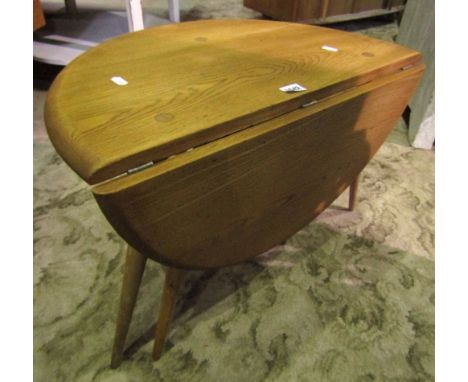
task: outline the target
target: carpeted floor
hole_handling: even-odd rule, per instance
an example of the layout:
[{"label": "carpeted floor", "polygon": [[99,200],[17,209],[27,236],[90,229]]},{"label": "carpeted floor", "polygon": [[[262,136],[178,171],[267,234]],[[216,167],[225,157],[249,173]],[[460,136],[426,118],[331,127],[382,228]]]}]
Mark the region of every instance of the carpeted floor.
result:
[{"label": "carpeted floor", "polygon": [[[163,275],[161,266],[148,262],[130,332],[128,357],[118,370],[110,370],[109,365],[125,246],[101,214],[86,185],[59,158],[44,133],[41,110],[46,91],[35,89],[34,198],[34,381],[217,381],[434,381],[434,152],[413,149],[407,145],[403,123],[364,170],[360,185],[359,204],[355,212],[345,212],[347,191],[317,219],[280,246],[248,263],[215,271],[189,273],[162,358],[156,363],[151,361],[152,330],[159,304]],[[382,38],[391,38],[397,31],[397,25],[368,22],[362,30],[356,22],[340,26]],[[218,18],[218,11],[225,8],[212,2],[192,1],[192,14]],[[235,3],[234,12],[241,2],[231,0],[224,3]]]}]

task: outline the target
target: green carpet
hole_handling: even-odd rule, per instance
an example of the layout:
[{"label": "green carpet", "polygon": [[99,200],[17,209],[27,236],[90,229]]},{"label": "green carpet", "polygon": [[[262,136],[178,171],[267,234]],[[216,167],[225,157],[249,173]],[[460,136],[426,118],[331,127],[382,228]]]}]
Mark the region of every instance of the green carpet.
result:
[{"label": "green carpet", "polygon": [[152,329],[158,311],[163,275],[161,267],[151,261],[147,266],[129,336],[130,354],[118,370],[110,370],[109,365],[125,246],[102,216],[87,187],[62,161],[48,142],[34,144],[34,367],[35,381],[417,381],[434,380],[434,153],[386,143],[363,172],[357,212],[345,212],[347,191],[315,221],[296,234],[282,246],[275,248],[251,262],[215,271],[189,273],[162,358],[156,363],[151,361]]}]

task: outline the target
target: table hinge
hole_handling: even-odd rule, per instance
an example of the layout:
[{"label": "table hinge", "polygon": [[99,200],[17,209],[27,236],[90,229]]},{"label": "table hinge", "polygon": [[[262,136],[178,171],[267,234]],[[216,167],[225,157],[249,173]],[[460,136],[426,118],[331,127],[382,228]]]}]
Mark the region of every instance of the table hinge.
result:
[{"label": "table hinge", "polygon": [[309,102],[302,105],[300,106],[303,108],[305,108],[313,105],[319,102],[318,100],[313,100]]},{"label": "table hinge", "polygon": [[407,65],[401,68],[402,71],[407,70],[413,67],[414,65],[415,64],[411,64]]},{"label": "table hinge", "polygon": [[133,174],[137,172],[141,171],[154,165],[154,163],[155,162],[152,161],[148,162],[139,166],[132,168],[127,171],[127,174]]}]

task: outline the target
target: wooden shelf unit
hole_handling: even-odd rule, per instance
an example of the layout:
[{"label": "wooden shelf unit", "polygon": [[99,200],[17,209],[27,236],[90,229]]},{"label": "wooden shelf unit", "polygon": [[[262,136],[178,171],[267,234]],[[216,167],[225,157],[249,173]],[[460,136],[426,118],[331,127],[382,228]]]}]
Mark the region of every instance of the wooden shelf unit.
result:
[{"label": "wooden shelf unit", "polygon": [[257,11],[268,17],[276,20],[298,22],[316,24],[324,24],[384,15],[403,11],[406,0],[303,0],[244,0],[244,6]]}]

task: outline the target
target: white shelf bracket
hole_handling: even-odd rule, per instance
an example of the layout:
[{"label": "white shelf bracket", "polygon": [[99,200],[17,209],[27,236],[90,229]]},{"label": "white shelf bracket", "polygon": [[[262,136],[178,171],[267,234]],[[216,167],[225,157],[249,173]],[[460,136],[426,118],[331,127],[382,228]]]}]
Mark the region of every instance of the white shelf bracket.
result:
[{"label": "white shelf bracket", "polygon": [[168,0],[169,16],[170,21],[176,23],[180,22],[180,11],[179,0]]},{"label": "white shelf bracket", "polygon": [[144,29],[143,18],[143,13],[141,4],[141,0],[125,0],[129,29],[130,32],[136,31]]}]

